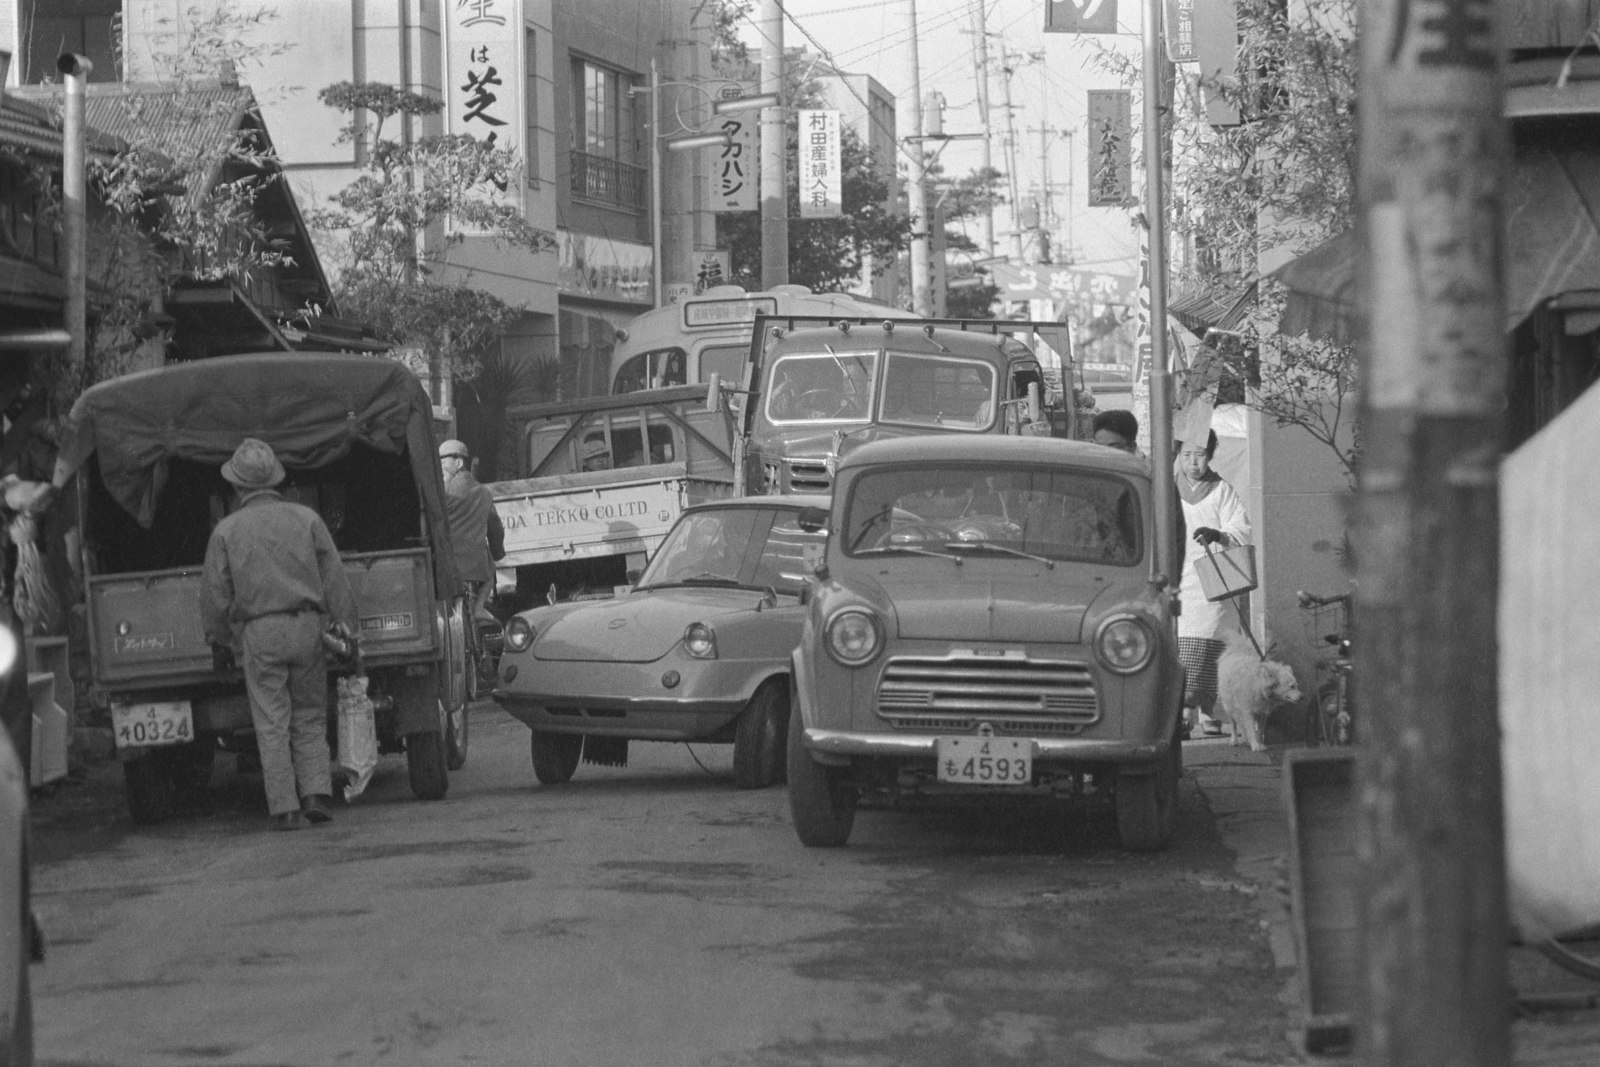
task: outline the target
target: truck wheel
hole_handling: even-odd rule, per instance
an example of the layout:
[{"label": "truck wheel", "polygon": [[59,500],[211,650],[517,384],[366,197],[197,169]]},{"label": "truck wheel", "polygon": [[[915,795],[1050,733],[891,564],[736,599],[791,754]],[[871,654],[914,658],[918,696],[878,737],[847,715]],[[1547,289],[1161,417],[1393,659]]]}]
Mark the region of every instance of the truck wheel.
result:
[{"label": "truck wheel", "polygon": [[797,835],[803,844],[810,847],[836,847],[846,844],[853,826],[858,796],[847,769],[830,767],[817,763],[804,744],[801,715],[790,714],[787,732],[787,766],[788,788],[792,819]]},{"label": "truck wheel", "polygon": [[404,740],[411,788],[415,798],[422,800],[440,800],[446,795],[448,788],[448,766],[447,749],[448,717],[442,703],[438,704],[439,730],[408,734]]},{"label": "truck wheel", "polygon": [[450,771],[460,770],[467,760],[469,737],[468,714],[470,704],[446,715],[446,731],[447,765]]},{"label": "truck wheel", "polygon": [[736,787],[742,789],[761,789],[773,785],[782,778],[785,759],[785,738],[789,707],[787,689],[782,682],[771,682],[762,686],[751,699],[736,721],[734,744],[734,778]]},{"label": "truck wheel", "polygon": [[175,781],[179,791],[191,795],[203,793],[210,787],[213,777],[217,744],[215,736],[201,735],[195,741],[177,748],[174,753],[176,769]]},{"label": "truck wheel", "polygon": [[1116,779],[1115,808],[1119,838],[1124,849],[1141,852],[1160,851],[1168,846],[1175,830],[1178,798],[1178,783],[1181,776],[1181,745],[1174,741],[1169,747],[1169,754],[1158,763],[1153,773],[1134,775],[1119,772]]},{"label": "truck wheel", "polygon": [[583,745],[583,736],[574,734],[557,734],[546,731],[532,730],[530,742],[531,759],[536,777],[541,784],[550,785],[563,784],[571,779],[579,763]]},{"label": "truck wheel", "polygon": [[174,810],[176,790],[172,764],[162,751],[156,750],[124,763],[125,792],[128,809],[133,822],[140,825],[155,824],[171,816]]}]

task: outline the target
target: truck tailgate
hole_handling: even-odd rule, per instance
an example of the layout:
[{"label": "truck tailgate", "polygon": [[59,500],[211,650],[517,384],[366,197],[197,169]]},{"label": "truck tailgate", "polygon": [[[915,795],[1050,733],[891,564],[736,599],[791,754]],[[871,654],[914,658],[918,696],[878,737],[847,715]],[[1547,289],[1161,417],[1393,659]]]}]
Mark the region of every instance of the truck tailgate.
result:
[{"label": "truck tailgate", "polygon": [[689,501],[730,494],[729,484],[685,477],[680,467],[636,468],[651,477],[627,480],[634,470],[582,476],[596,480],[588,486],[567,485],[575,476],[490,484],[504,529],[506,556],[497,563],[502,568],[654,550]]},{"label": "truck tailgate", "polygon": [[[89,577],[87,593],[91,651],[96,684],[108,687],[170,684],[203,680],[212,674],[212,656],[203,636],[201,616],[202,570],[196,568]],[[437,638],[427,550],[408,550],[344,555],[344,562],[358,608],[363,658],[370,662],[418,661],[436,658]]]}]

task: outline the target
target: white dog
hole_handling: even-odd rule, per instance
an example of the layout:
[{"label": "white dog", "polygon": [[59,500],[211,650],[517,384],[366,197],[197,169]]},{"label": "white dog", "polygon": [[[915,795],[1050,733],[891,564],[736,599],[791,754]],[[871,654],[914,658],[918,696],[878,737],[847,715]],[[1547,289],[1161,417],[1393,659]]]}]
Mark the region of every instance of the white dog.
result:
[{"label": "white dog", "polygon": [[1262,751],[1265,747],[1262,737],[1267,719],[1276,707],[1298,704],[1303,699],[1292,670],[1287,664],[1271,660],[1262,660],[1247,636],[1242,631],[1231,633],[1218,663],[1218,697],[1215,717],[1233,723],[1231,744],[1236,745],[1241,742],[1241,730],[1252,751]]}]

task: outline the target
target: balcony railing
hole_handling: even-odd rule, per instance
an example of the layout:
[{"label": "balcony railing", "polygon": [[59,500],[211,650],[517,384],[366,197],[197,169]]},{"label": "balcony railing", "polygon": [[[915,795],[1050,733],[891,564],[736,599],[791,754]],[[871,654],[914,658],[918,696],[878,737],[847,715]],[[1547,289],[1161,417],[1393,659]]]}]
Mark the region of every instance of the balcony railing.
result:
[{"label": "balcony railing", "polygon": [[646,210],[648,171],[644,168],[635,166],[607,157],[576,151],[571,152],[571,192],[576,197],[639,212]]}]

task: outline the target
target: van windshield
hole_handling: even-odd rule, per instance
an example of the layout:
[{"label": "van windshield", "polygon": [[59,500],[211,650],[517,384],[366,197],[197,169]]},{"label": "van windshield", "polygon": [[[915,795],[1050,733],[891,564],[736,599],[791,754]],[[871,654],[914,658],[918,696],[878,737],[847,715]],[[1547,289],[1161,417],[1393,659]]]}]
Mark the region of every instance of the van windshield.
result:
[{"label": "van windshield", "polygon": [[1143,518],[1136,485],[1112,473],[1055,468],[976,465],[898,465],[864,473],[851,484],[841,536],[846,554],[963,552],[985,545],[1056,561],[1077,561],[1132,567],[1143,557]]},{"label": "van windshield", "polygon": [[766,416],[773,424],[866,422],[872,409],[872,396],[878,358],[876,352],[854,352],[838,354],[824,352],[783,355],[773,363],[765,405]]}]

